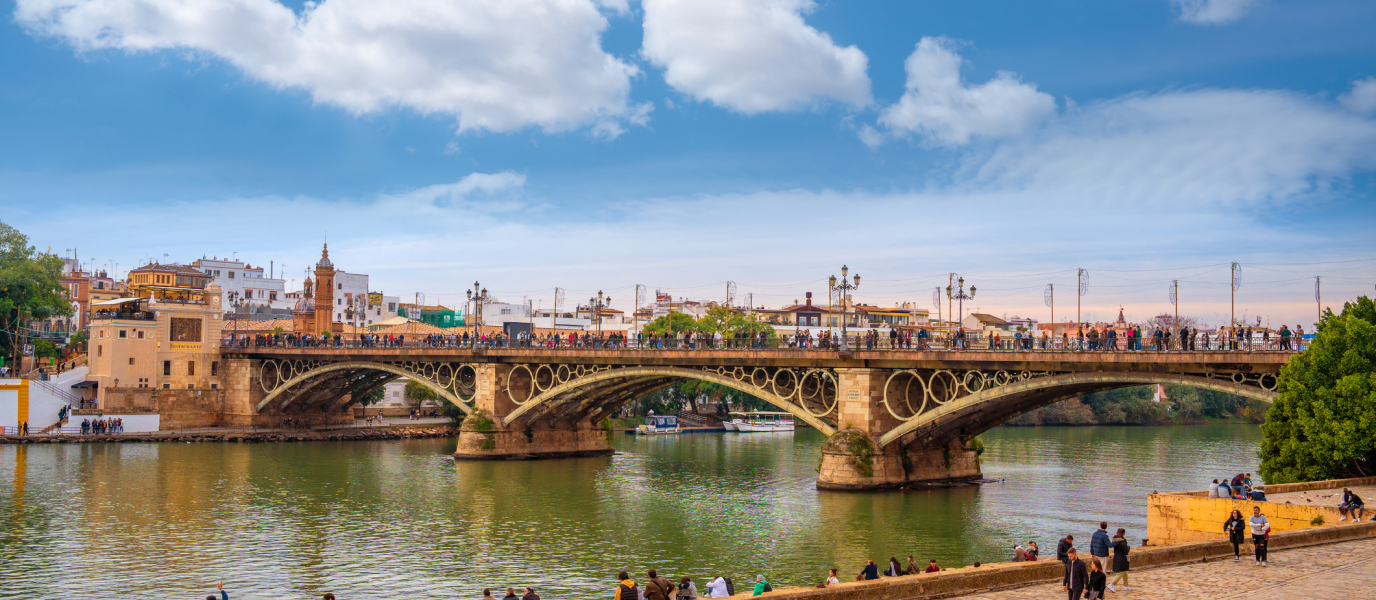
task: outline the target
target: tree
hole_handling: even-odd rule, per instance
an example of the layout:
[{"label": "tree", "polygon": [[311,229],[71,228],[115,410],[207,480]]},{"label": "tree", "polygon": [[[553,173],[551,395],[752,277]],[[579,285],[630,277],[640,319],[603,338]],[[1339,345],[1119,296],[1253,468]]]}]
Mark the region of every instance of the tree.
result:
[{"label": "tree", "polygon": [[32,320],[72,314],[68,293],[60,282],[63,263],[60,258],[50,253],[41,253],[31,246],[27,237],[9,225],[0,221],[0,350],[4,355],[19,358],[26,339],[20,333]]},{"label": "tree", "polygon": [[1266,414],[1263,432],[1260,473],[1269,484],[1367,476],[1376,472],[1376,380],[1376,306],[1370,298],[1364,296],[1345,304],[1340,314],[1324,311],[1314,339],[1306,351],[1291,358],[1282,369],[1278,382],[1278,397]]},{"label": "tree", "polygon": [[697,320],[685,313],[672,312],[655,319],[644,326],[643,331],[648,334],[653,333],[657,334],[676,333],[691,331],[697,331]]},{"label": "tree", "polygon": [[385,390],[383,386],[378,386],[361,397],[358,404],[362,406],[369,406],[378,403],[384,399]]},{"label": "tree", "polygon": [[407,399],[415,403],[416,406],[420,406],[427,402],[439,401],[439,396],[432,390],[423,384],[414,380],[410,380],[405,384],[404,394]]}]

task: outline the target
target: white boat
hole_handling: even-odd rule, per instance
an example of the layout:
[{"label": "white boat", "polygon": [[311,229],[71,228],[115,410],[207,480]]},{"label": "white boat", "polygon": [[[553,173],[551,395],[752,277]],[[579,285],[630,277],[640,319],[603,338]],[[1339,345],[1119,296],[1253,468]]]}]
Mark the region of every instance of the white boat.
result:
[{"label": "white boat", "polygon": [[793,417],[790,413],[781,412],[748,411],[750,412],[736,412],[730,413],[736,417],[729,422],[728,429],[743,432],[793,431],[795,427]]},{"label": "white boat", "polygon": [[723,421],[722,425],[726,431],[738,431],[736,423],[733,421]]},{"label": "white boat", "polygon": [[645,418],[645,423],[637,427],[637,434],[646,435],[677,434],[681,433],[677,417],[672,415],[657,416],[652,413]]}]

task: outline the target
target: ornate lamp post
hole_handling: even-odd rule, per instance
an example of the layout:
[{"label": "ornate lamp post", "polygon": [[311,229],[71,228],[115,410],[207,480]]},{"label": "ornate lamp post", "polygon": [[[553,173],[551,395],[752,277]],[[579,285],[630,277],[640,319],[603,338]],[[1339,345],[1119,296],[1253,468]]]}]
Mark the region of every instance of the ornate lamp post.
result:
[{"label": "ornate lamp post", "polygon": [[861,277],[857,274],[853,276],[853,283],[847,281],[848,267],[843,265],[839,281],[834,275],[829,278],[829,286],[837,292],[840,297],[841,303],[841,326],[842,350],[848,349],[846,316],[847,318],[847,304],[848,292],[855,290],[859,286]]},{"label": "ornate lamp post", "polygon": [[466,294],[469,300],[473,305],[469,315],[473,320],[473,325],[474,331],[472,341],[472,345],[476,347],[478,336],[478,325],[480,317],[482,303],[488,299],[488,293],[486,289],[481,287],[478,281],[474,281],[474,286],[472,290],[467,290]]},{"label": "ornate lamp post", "polygon": [[948,285],[946,291],[948,298],[957,301],[958,314],[957,322],[959,325],[959,331],[963,333],[963,300],[968,299],[974,299],[976,292],[976,287],[972,284],[967,295],[963,287],[964,277],[958,277],[955,286]]},{"label": "ornate lamp post", "polygon": [[599,341],[601,340],[602,325],[600,313],[603,308],[608,308],[610,304],[611,300],[610,296],[604,296],[603,292],[599,290],[596,298],[590,298],[589,306],[597,323],[597,330]]}]

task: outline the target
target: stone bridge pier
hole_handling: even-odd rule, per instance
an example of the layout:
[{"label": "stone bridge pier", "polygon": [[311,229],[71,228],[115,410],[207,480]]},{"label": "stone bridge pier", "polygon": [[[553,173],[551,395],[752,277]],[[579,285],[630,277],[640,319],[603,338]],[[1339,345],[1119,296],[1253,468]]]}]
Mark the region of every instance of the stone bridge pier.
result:
[{"label": "stone bridge pier", "polygon": [[914,433],[881,446],[884,434],[892,432],[903,423],[886,408],[884,393],[893,373],[891,369],[855,368],[837,369],[838,383],[837,420],[840,428],[823,447],[817,488],[834,490],[871,490],[903,487],[915,484],[944,484],[964,482],[982,478],[978,457],[968,446],[968,440],[953,435],[945,438],[918,440]]},{"label": "stone bridge pier", "polygon": [[473,410],[461,425],[455,459],[472,460],[528,459],[608,455],[613,453],[610,442],[613,431],[602,426],[603,411],[587,410],[510,419],[520,406],[512,397],[510,389],[530,388],[529,371],[519,370],[508,364],[476,364],[473,391]]}]

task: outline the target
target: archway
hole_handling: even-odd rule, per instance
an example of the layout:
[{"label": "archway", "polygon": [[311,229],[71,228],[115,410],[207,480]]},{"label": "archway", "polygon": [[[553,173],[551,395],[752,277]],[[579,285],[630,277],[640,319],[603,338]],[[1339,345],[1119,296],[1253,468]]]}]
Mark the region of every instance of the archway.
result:
[{"label": "archway", "polygon": [[[384,363],[360,362],[343,362],[327,364],[310,369],[282,382],[268,393],[266,397],[256,405],[255,410],[261,412],[279,397],[289,393],[294,395],[283,402],[284,407],[290,404],[296,395],[304,392],[330,379],[332,374],[337,373],[345,377],[363,372],[380,372],[392,375],[388,380],[398,377],[404,377],[417,382],[434,392],[438,396],[458,407],[466,413],[472,413],[472,408],[461,398],[448,388],[411,370]],[[368,381],[366,385],[369,391],[386,382]],[[453,386],[458,389],[457,372],[451,376]],[[301,389],[291,390],[298,385],[303,385]]]}]

